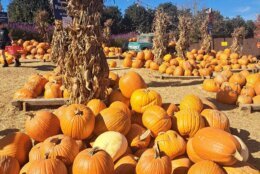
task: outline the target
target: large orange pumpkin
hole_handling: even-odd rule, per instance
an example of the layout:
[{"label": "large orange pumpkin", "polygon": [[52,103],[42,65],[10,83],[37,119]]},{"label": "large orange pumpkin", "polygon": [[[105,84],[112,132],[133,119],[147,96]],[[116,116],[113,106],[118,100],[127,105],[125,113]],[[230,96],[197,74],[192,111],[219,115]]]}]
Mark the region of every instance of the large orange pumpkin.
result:
[{"label": "large orange pumpkin", "polygon": [[114,174],[114,166],[113,161],[109,154],[106,152],[97,148],[92,148],[94,149],[87,149],[79,153],[75,159],[72,168],[73,174],[83,174],[87,173],[96,174]]},{"label": "large orange pumpkin", "polygon": [[41,146],[41,150],[40,148],[41,154],[43,156],[47,155],[45,156],[48,158],[54,159],[57,158],[61,160],[67,165],[71,165],[73,163],[74,159],[77,155],[79,152],[79,147],[75,140],[70,137],[63,135],[57,135],[55,136],[49,137],[49,138],[45,140]]},{"label": "large orange pumpkin", "polygon": [[112,108],[116,108],[119,109],[123,111],[127,114],[129,118],[131,118],[132,112],[131,111],[125,103],[118,101],[114,102],[108,107]]},{"label": "large orange pumpkin", "polygon": [[123,67],[129,67],[127,68],[132,67],[132,58],[130,57],[126,57],[123,61]]},{"label": "large orange pumpkin", "polygon": [[66,108],[67,108],[68,105],[64,105],[60,107],[53,112],[53,114],[57,116],[59,119],[59,121],[62,116],[63,118],[63,113],[64,113]]},{"label": "large orange pumpkin", "polygon": [[44,155],[43,157],[40,150],[43,143],[39,143],[34,146],[32,148],[29,153],[29,160],[30,162],[42,159],[44,159]]},{"label": "large orange pumpkin", "polygon": [[237,92],[233,91],[230,87],[225,87],[225,89],[220,90],[216,95],[216,100],[221,103],[225,104],[229,104],[231,105],[236,104],[236,103],[238,96]]},{"label": "large orange pumpkin", "polygon": [[8,156],[0,156],[0,173],[3,174],[19,174],[20,168],[19,162],[14,157]]},{"label": "large orange pumpkin", "polygon": [[202,87],[205,91],[212,92],[217,92],[219,89],[219,85],[212,79],[207,79],[205,80],[204,81]]},{"label": "large orange pumpkin", "polygon": [[204,161],[201,161],[197,163],[192,166],[191,167],[188,172],[188,174],[225,174],[224,170],[217,164],[211,161],[206,160],[202,160]]},{"label": "large orange pumpkin", "polygon": [[161,106],[162,104],[162,99],[160,95],[160,94],[153,90],[147,89],[139,89],[134,91],[131,97],[130,102],[132,108],[135,112],[142,113],[150,106],[155,105]]},{"label": "large orange pumpkin", "polygon": [[57,98],[62,98],[63,95],[62,94],[61,85],[55,82],[48,82],[45,86],[44,98],[46,99]]},{"label": "large orange pumpkin", "polygon": [[184,110],[181,110],[175,114],[175,115],[173,118],[173,129],[178,131],[180,134],[181,135],[185,137],[193,137],[199,129],[203,128],[205,125],[205,124],[204,120],[196,110],[192,109],[188,109]]},{"label": "large orange pumpkin", "polygon": [[247,76],[246,79],[246,83],[247,81],[246,85],[249,86],[254,87],[256,83],[260,81],[260,74],[251,74]]},{"label": "large orange pumpkin", "polygon": [[151,60],[155,57],[154,56],[151,50],[147,50],[143,53],[145,53],[144,58],[146,60]]},{"label": "large orange pumpkin", "polygon": [[243,75],[239,73],[236,73],[234,74],[230,77],[229,82],[233,83],[237,83],[241,86],[244,86],[246,83],[246,79]]},{"label": "large orange pumpkin", "polygon": [[[240,95],[244,95],[248,96],[253,97],[256,95],[255,89],[252,87],[248,86],[244,86],[241,91]],[[260,85],[260,80],[259,83]]]},{"label": "large orange pumpkin", "polygon": [[155,105],[148,107],[143,114],[142,119],[143,124],[146,128],[150,130],[153,136],[156,137],[160,132],[164,132],[169,130],[170,129],[172,124],[171,121],[171,117],[169,116],[168,115],[164,109],[156,105]]},{"label": "large orange pumpkin", "polygon": [[119,87],[122,93],[125,97],[130,98],[133,92],[138,89],[147,88],[147,86],[144,81],[142,77],[137,73],[132,71],[129,72],[120,78],[119,83]]},{"label": "large orange pumpkin", "polygon": [[92,133],[94,129],[95,121],[95,117],[93,113],[89,108],[84,105],[78,104],[73,104],[69,106],[64,110],[63,118],[62,116],[60,120],[61,128],[63,134],[71,137],[77,140],[80,140],[88,138]]},{"label": "large orange pumpkin", "polygon": [[34,114],[29,114],[29,115],[26,121],[25,126],[26,133],[33,139],[40,142],[44,141],[47,138],[51,136],[56,135],[59,133],[60,129],[60,122],[58,118],[53,114],[50,112],[42,110],[43,111],[39,111]]},{"label": "large orange pumpkin", "polygon": [[203,160],[201,157],[200,158],[196,152],[195,152],[192,144],[193,138],[190,138],[187,143],[187,148],[186,146],[187,152],[187,154],[190,160],[194,163],[196,163]]},{"label": "large orange pumpkin", "polygon": [[149,174],[151,173],[171,174],[172,167],[171,165],[171,161],[169,157],[161,153],[159,149],[157,148],[153,149],[149,149],[144,152],[138,162],[136,168],[136,174]]},{"label": "large orange pumpkin", "polygon": [[135,169],[137,164],[138,158],[133,155],[127,155],[119,159],[116,163],[114,167],[115,169],[115,174],[135,174]]},{"label": "large orange pumpkin", "polygon": [[13,97],[14,100],[21,99],[30,99],[35,98],[36,94],[35,96],[34,92],[28,89],[27,89],[21,88],[23,89],[18,89],[20,90],[16,91]]},{"label": "large orange pumpkin", "polygon": [[117,90],[113,90],[111,94],[109,95],[108,100],[109,104],[110,104],[116,101],[119,101],[125,103],[128,107],[130,104],[130,100],[124,96],[123,95],[121,92],[122,91]]},{"label": "large orange pumpkin", "polygon": [[155,143],[157,143],[160,148],[161,152],[163,152],[168,156],[169,156],[171,160],[177,157],[178,156],[183,155],[186,151],[186,143],[184,139],[176,132],[171,130],[170,130],[166,132],[161,132],[157,137],[156,136]]},{"label": "large orange pumpkin", "polygon": [[128,114],[121,109],[112,107],[102,110],[98,116],[96,116],[94,132],[95,135],[99,135],[107,131],[116,131],[121,133],[124,135],[126,135],[129,131],[131,127],[131,119]]},{"label": "large orange pumpkin", "polygon": [[203,109],[203,104],[201,100],[198,96],[191,94],[189,95],[187,95],[181,100],[180,105],[180,110],[191,109],[193,109],[200,113]]},{"label": "large orange pumpkin", "polygon": [[256,95],[258,96],[253,97],[253,103],[256,104],[260,104],[260,95]]},{"label": "large orange pumpkin", "polygon": [[102,110],[106,109],[106,106],[104,102],[99,99],[93,99],[89,101],[87,105],[87,107],[91,109],[95,116],[97,116]]},{"label": "large orange pumpkin", "polygon": [[189,158],[182,156],[181,157],[174,159],[171,161],[172,167],[172,173],[170,174],[187,174],[188,171],[192,164]]},{"label": "large orange pumpkin", "polygon": [[192,141],[192,145],[194,149],[194,150],[198,155],[200,157],[206,160],[210,160],[224,165],[232,165],[238,161],[243,161],[243,157],[240,154],[241,148],[240,144],[236,138],[234,136],[227,132],[220,129],[208,127],[202,129],[197,132]]},{"label": "large orange pumpkin", "polygon": [[128,142],[130,147],[134,149],[134,150],[142,148],[144,148],[148,147],[151,138],[149,134],[147,137],[146,135],[143,139],[142,136],[146,131],[146,129],[141,126],[137,124],[132,124],[130,130],[126,136]]},{"label": "large orange pumpkin", "polygon": [[254,84],[254,88],[256,95],[260,95],[260,80]]},{"label": "large orange pumpkin", "polygon": [[201,117],[202,115],[205,119],[205,122],[206,126],[212,127],[214,128],[218,128],[224,130],[228,132],[230,132],[230,126],[228,117],[222,112],[217,110],[209,109],[204,109],[201,113]]},{"label": "large orange pumpkin", "polygon": [[20,132],[15,132],[17,133],[12,133],[8,135],[7,135],[1,139],[0,140],[0,156],[10,156],[16,158],[19,162],[20,165],[22,165],[26,163],[27,160],[28,162],[28,155],[30,150],[32,146],[32,144],[31,140],[29,136],[25,134]]}]

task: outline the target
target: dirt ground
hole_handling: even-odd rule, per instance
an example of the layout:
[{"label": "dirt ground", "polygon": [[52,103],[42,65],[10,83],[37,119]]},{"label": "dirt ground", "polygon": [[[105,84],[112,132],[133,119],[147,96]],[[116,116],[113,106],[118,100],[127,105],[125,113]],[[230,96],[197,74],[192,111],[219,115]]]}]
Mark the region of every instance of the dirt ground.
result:
[{"label": "dirt ground", "polygon": [[[22,64],[22,67],[16,68],[13,67],[5,68],[0,67],[0,137],[5,135],[8,133],[20,130],[23,131],[26,116],[24,112],[19,111],[11,105],[12,96],[16,90],[22,87],[30,75],[36,73],[45,73],[52,70],[55,67],[50,63],[46,63],[40,62],[38,63],[26,63]],[[239,109],[234,106],[223,105],[217,103],[213,101],[219,109],[226,113],[230,120],[232,133],[241,137],[248,147],[251,153],[249,162],[260,169],[260,112],[245,115],[239,111]],[[153,77],[157,73],[142,69],[137,70],[133,69],[142,75],[149,87],[159,92],[163,98],[164,102],[180,103],[179,102],[185,94],[193,93],[202,97],[212,98],[216,95],[205,92],[201,89],[201,81],[191,80],[187,81],[175,80],[163,80]],[[117,70],[113,70],[120,75],[125,73],[127,70],[118,68]]]}]

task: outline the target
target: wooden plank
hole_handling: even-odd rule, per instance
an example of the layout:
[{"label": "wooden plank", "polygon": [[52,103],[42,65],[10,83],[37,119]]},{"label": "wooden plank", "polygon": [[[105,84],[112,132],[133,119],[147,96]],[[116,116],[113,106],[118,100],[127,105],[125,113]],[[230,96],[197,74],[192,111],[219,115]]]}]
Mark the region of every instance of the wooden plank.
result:
[{"label": "wooden plank", "polygon": [[246,70],[250,72],[254,72],[255,73],[260,71],[260,69],[258,68],[254,68],[256,69],[233,69],[230,71],[235,72],[240,72],[244,70]]},{"label": "wooden plank", "polygon": [[20,62],[23,63],[31,63],[44,62],[52,62],[48,60],[49,61],[46,60],[38,59],[20,59]]},{"label": "wooden plank", "polygon": [[106,56],[107,59],[122,59],[124,57],[120,55],[116,55],[114,56]]},{"label": "wooden plank", "polygon": [[260,104],[242,104],[244,105],[239,105],[240,110],[244,112],[245,113],[260,112]]},{"label": "wooden plank", "polygon": [[163,75],[155,75],[155,78],[166,79],[172,79],[187,80],[201,80],[203,81],[204,79],[208,79],[211,77],[207,76],[209,77],[194,76],[177,76]]}]

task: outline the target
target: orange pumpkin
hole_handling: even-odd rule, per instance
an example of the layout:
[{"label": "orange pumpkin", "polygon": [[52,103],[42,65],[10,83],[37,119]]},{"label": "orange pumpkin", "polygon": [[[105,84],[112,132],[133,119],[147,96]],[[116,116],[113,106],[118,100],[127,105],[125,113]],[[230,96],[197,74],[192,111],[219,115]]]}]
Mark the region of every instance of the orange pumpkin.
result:
[{"label": "orange pumpkin", "polygon": [[212,92],[217,92],[219,89],[219,85],[212,79],[207,79],[205,80],[204,81],[202,87],[205,91]]},{"label": "orange pumpkin", "polygon": [[236,163],[238,161],[243,161],[243,157],[240,154],[241,147],[239,142],[238,141],[234,136],[227,132],[220,129],[209,127],[201,129],[197,132],[192,141],[192,145],[194,149],[194,150],[202,159],[209,160],[225,165],[232,165]]},{"label": "orange pumpkin", "polygon": [[205,109],[201,112],[201,116],[203,116],[205,120],[205,125],[210,127],[217,128],[224,130],[228,132],[230,132],[230,125],[228,117],[222,112],[217,110],[209,109]]},{"label": "orange pumpkin", "polygon": [[73,173],[78,174],[88,173],[95,174],[114,174],[114,166],[113,161],[109,154],[106,152],[97,148],[93,148],[95,149],[87,149],[79,153],[75,159],[72,169]]},{"label": "orange pumpkin", "polygon": [[239,95],[237,99],[237,103],[236,101],[237,105],[244,104],[252,104],[253,102],[253,101],[252,97],[245,95]]},{"label": "orange pumpkin", "polygon": [[155,105],[148,107],[143,114],[142,119],[143,124],[146,128],[150,130],[153,136],[156,137],[160,132],[164,132],[169,130],[170,129],[172,124],[171,121],[171,117],[169,116],[168,115],[164,109],[156,105]]},{"label": "orange pumpkin", "polygon": [[135,170],[137,163],[138,158],[136,156],[132,155],[127,155],[119,159],[116,163],[114,167],[115,171],[115,174],[135,174]]},{"label": "orange pumpkin", "polygon": [[193,109],[200,113],[201,112],[203,108],[203,104],[201,100],[198,96],[192,94],[188,94],[190,95],[187,95],[181,100],[180,105],[180,110],[191,109]]},{"label": "orange pumpkin", "polygon": [[181,156],[181,157],[175,159],[171,161],[172,167],[172,173],[170,174],[187,174],[188,171],[191,166],[192,165],[190,160],[189,159],[189,158]]},{"label": "orange pumpkin", "polygon": [[64,135],[66,135],[71,137],[77,140],[80,140],[88,138],[92,133],[94,129],[95,121],[95,117],[93,113],[89,108],[84,105],[78,104],[72,104],[65,109],[63,116],[60,120],[61,129]]},{"label": "orange pumpkin", "polygon": [[[243,89],[242,89],[240,94],[242,95],[251,96],[249,97],[253,97],[257,94],[256,93],[253,87],[248,86],[244,86]],[[260,85],[260,80],[259,83]]]},{"label": "orange pumpkin", "polygon": [[171,130],[170,130],[166,132],[161,132],[157,137],[156,136],[155,143],[157,143],[160,148],[161,152],[163,152],[168,156],[169,156],[171,160],[177,157],[178,156],[183,155],[186,151],[186,143],[184,139],[176,132]]},{"label": "orange pumpkin", "polygon": [[144,54],[144,59],[147,60],[153,60],[154,56],[151,50],[148,50],[144,52],[145,56]]},{"label": "orange pumpkin", "polygon": [[237,92],[233,91],[230,87],[225,87],[225,89],[220,90],[216,95],[216,100],[221,103],[225,104],[229,104],[231,105],[236,104],[236,103],[238,96]]},{"label": "orange pumpkin", "polygon": [[135,149],[139,149],[148,147],[151,138],[150,135],[143,137],[142,136],[146,131],[146,129],[141,126],[137,124],[132,124],[130,130],[126,136],[128,142],[130,147],[134,149],[135,151]]},{"label": "orange pumpkin", "polygon": [[124,96],[123,95],[121,91],[117,90],[113,90],[111,94],[109,95],[108,100],[109,104],[114,103],[112,102],[118,101],[122,102],[128,106],[130,105],[130,100]]},{"label": "orange pumpkin", "polygon": [[150,65],[150,69],[153,70],[157,70],[155,71],[159,70],[159,65],[155,62],[151,62]]},{"label": "orange pumpkin", "polygon": [[188,174],[225,174],[224,170],[217,164],[211,161],[206,160],[202,160],[204,161],[201,161],[191,166],[191,167],[188,172]]},{"label": "orange pumpkin", "polygon": [[258,96],[253,97],[253,103],[256,104],[260,104],[260,95],[256,95]]},{"label": "orange pumpkin", "polygon": [[141,51],[137,53],[136,59],[139,60],[144,60],[145,56],[145,53],[142,51]]},{"label": "orange pumpkin", "polygon": [[87,105],[87,107],[91,109],[95,116],[96,116],[103,110],[107,108],[104,102],[99,99],[93,99],[89,101]]},{"label": "orange pumpkin", "polygon": [[109,73],[109,77],[110,85],[109,86],[113,88],[114,87],[118,86],[119,78],[119,76],[115,73],[110,71]]},{"label": "orange pumpkin", "polygon": [[146,68],[150,68],[150,63],[151,65],[152,60],[147,60],[145,63],[144,67]]},{"label": "orange pumpkin", "polygon": [[254,84],[254,88],[256,95],[260,95],[260,80],[258,81]]},{"label": "orange pumpkin", "polygon": [[64,112],[68,105],[64,105],[60,107],[53,112],[54,116],[55,114],[59,119],[60,121],[60,119],[63,115]]},{"label": "orange pumpkin", "polygon": [[122,102],[118,101],[114,102],[108,107],[112,108],[116,108],[121,110],[127,114],[130,119],[132,114],[131,112],[127,105]]},{"label": "orange pumpkin", "polygon": [[174,113],[179,111],[179,108],[173,103],[165,103],[167,104],[163,104],[162,106],[166,111],[168,115],[172,117],[173,115],[174,117]]},{"label": "orange pumpkin", "polygon": [[70,165],[73,163],[74,159],[77,155],[79,152],[79,147],[75,140],[70,137],[63,135],[58,135],[50,137],[49,138],[45,140],[41,146],[40,150],[42,156],[46,156],[47,158],[54,159],[58,158],[58,159],[62,160],[63,163],[69,166]]},{"label": "orange pumpkin", "polygon": [[171,161],[169,157],[161,153],[159,149],[157,148],[153,149],[149,149],[144,152],[138,162],[136,168],[136,174],[160,173],[165,174],[171,174],[172,167],[171,165]]},{"label": "orange pumpkin", "polygon": [[246,79],[247,83],[245,84],[248,86],[254,87],[256,83],[260,81],[260,74],[251,74],[247,76]]},{"label": "orange pumpkin", "polygon": [[182,67],[179,66],[175,68],[173,75],[176,76],[183,76],[184,75],[184,71]]},{"label": "orange pumpkin", "polygon": [[48,82],[45,86],[44,98],[46,99],[55,98],[62,98],[63,95],[62,94],[61,85],[55,82]]},{"label": "orange pumpkin", "polygon": [[245,78],[251,73],[249,71],[245,70],[241,71],[240,74],[242,74]]},{"label": "orange pumpkin", "polygon": [[140,60],[134,60],[132,64],[132,68],[142,68],[143,66],[143,62]]},{"label": "orange pumpkin", "polygon": [[0,156],[0,170],[1,174],[18,174],[20,170],[20,166],[18,161],[14,157],[8,156]]},{"label": "orange pumpkin", "polygon": [[234,74],[230,77],[229,82],[233,83],[237,83],[241,86],[244,86],[246,83],[246,79],[243,75],[239,73],[236,73]]},{"label": "orange pumpkin", "polygon": [[126,135],[129,131],[131,127],[131,119],[128,114],[121,109],[113,107],[112,107],[102,110],[98,116],[96,116],[94,132],[95,135],[99,135],[107,131],[116,131],[121,133],[124,135]]},{"label": "orange pumpkin", "polygon": [[180,134],[181,135],[185,137],[193,137],[199,129],[203,128],[205,126],[205,122],[204,120],[196,110],[192,109],[184,109],[186,110],[181,110],[175,114],[175,115],[173,118],[173,126],[174,130],[177,130]]},{"label": "orange pumpkin", "polygon": [[23,89],[18,89],[20,90],[16,91],[13,97],[14,100],[21,99],[30,99],[35,98],[35,96],[34,92],[28,89],[21,88]]},{"label": "orange pumpkin", "polygon": [[34,146],[32,148],[29,153],[29,160],[30,162],[35,161],[42,159],[44,159],[44,155],[43,157],[40,150],[43,143],[39,143]]},{"label": "orange pumpkin", "polygon": [[127,58],[127,56],[123,61],[123,67],[132,67],[132,58],[131,57]]},{"label": "orange pumpkin", "polygon": [[13,157],[17,159],[20,165],[22,165],[26,163],[27,160],[28,162],[28,155],[30,150],[32,146],[32,144],[31,140],[29,136],[25,134],[20,132],[15,132],[17,133],[12,133],[7,135],[1,139],[0,140],[0,156],[9,156]]},{"label": "orange pumpkin", "polygon": [[133,92],[131,97],[130,102],[132,108],[135,112],[142,113],[150,106],[155,105],[161,106],[162,104],[162,99],[160,95],[160,94],[153,90],[147,89],[138,89]]},{"label": "orange pumpkin", "polygon": [[138,73],[131,71],[129,72],[120,78],[119,83],[119,87],[122,93],[126,98],[130,98],[133,92],[138,89],[147,88],[147,87],[143,79]]},{"label": "orange pumpkin", "polygon": [[196,163],[203,160],[201,157],[200,158],[196,152],[195,152],[192,144],[193,138],[190,138],[187,143],[187,148],[186,146],[187,152],[187,154],[190,160],[194,163]]}]

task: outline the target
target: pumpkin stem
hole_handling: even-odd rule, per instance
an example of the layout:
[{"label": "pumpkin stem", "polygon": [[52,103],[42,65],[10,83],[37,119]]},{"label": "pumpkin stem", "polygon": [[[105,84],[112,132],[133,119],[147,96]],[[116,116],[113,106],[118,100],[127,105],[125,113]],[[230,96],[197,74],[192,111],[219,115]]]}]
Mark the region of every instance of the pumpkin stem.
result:
[{"label": "pumpkin stem", "polygon": [[82,116],[84,112],[78,109],[75,111],[75,115],[80,116]]},{"label": "pumpkin stem", "polygon": [[100,150],[100,148],[98,147],[94,147],[93,149],[89,151],[89,154],[92,156]]},{"label": "pumpkin stem", "polygon": [[44,157],[46,158],[44,159],[48,159],[49,157],[49,152],[45,153]]},{"label": "pumpkin stem", "polygon": [[134,160],[137,161],[139,160],[139,157],[134,156]]},{"label": "pumpkin stem", "polygon": [[149,129],[147,130],[140,136],[140,140],[142,141],[149,137],[151,135],[151,131]]},{"label": "pumpkin stem", "polygon": [[156,142],[154,146],[155,154],[155,159],[160,158],[161,158],[160,154],[160,150],[158,142]]},{"label": "pumpkin stem", "polygon": [[63,139],[57,138],[53,138],[53,140],[52,138],[50,142],[55,144],[56,145],[60,144],[62,140]]},{"label": "pumpkin stem", "polygon": [[243,156],[241,156],[241,155],[237,150],[233,156],[236,158],[234,159],[238,159],[237,160],[242,162],[243,160]]}]

